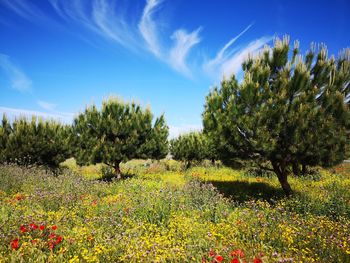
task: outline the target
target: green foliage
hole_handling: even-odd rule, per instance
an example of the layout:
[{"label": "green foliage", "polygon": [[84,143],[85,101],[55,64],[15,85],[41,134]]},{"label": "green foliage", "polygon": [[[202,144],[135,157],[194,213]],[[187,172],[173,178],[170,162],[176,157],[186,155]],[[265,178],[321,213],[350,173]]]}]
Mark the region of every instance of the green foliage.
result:
[{"label": "green foliage", "polygon": [[33,116],[30,121],[25,118],[16,119],[10,124],[4,115],[0,129],[0,144],[1,148],[0,153],[1,162],[13,163],[26,166],[35,164],[36,165],[43,165],[53,169],[58,168],[59,164],[70,156],[69,141],[68,142],[69,132],[69,128],[66,126],[52,120],[43,120]]},{"label": "green foliage", "polygon": [[7,161],[6,150],[6,145],[8,141],[11,130],[12,132],[11,126],[5,114],[4,113],[2,120],[2,122],[0,126],[0,163],[4,163]]},{"label": "green foliage", "polygon": [[165,158],[168,153],[168,143],[167,139],[169,134],[169,129],[167,125],[163,114],[160,117],[156,119],[153,127],[148,137],[147,141],[141,150],[141,151],[145,153],[143,158],[148,158],[158,160]]},{"label": "green foliage", "polygon": [[207,96],[203,116],[204,132],[216,142],[220,158],[225,163],[229,163],[236,157],[244,159],[254,160],[258,163],[269,161],[272,166],[266,168],[274,171],[277,175],[283,188],[287,194],[292,193],[287,180],[287,175],[293,165],[296,172],[301,166],[312,165],[319,165],[326,167],[341,163],[349,152],[349,139],[348,134],[350,123],[349,101],[350,97],[350,50],[343,50],[337,59],[327,56],[327,49],[323,44],[317,53],[313,45],[303,60],[299,53],[299,46],[296,42],[294,49],[290,52],[289,38],[285,37],[282,41],[277,38],[273,48],[266,47],[258,56],[248,58],[242,65],[244,72],[244,80],[240,84],[233,75],[229,80],[223,79],[220,89],[216,88]]},{"label": "green foliage", "polygon": [[152,126],[152,120],[153,116],[149,108],[143,109],[138,105],[134,103],[125,103],[115,98],[111,98],[108,100],[104,101],[100,112],[94,105],[89,107],[74,120],[73,127],[72,142],[75,149],[75,158],[79,164],[89,164],[104,163],[114,168],[116,176],[120,176],[120,171],[119,164],[135,158],[152,158],[159,159],[165,156],[167,152],[167,143],[168,129],[163,116],[157,119]]},{"label": "green foliage", "polygon": [[186,162],[186,166],[188,167],[194,162],[199,162],[204,160],[208,155],[208,142],[205,136],[200,132],[189,132],[191,133],[181,135],[177,138],[170,140],[170,151],[172,155],[173,159],[182,161]]}]

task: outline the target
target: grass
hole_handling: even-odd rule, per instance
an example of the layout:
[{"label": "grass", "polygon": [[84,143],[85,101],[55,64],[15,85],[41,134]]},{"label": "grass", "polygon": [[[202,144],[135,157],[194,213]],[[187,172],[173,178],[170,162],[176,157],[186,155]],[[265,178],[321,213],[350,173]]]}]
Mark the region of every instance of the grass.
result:
[{"label": "grass", "polygon": [[72,159],[63,164],[66,168],[62,175],[55,176],[39,168],[25,169],[15,166],[0,166],[0,262],[220,262],[230,262],[234,259],[238,262],[314,262],[350,262],[350,164],[345,164],[330,170],[322,170],[317,177],[297,178],[291,177],[290,182],[296,194],[291,198],[285,198],[275,177],[264,176],[258,177],[244,171],[233,170],[228,168],[195,167],[183,172],[181,164],[171,161],[152,162],[136,160],[123,164],[122,169],[130,175],[126,180],[109,182],[101,181],[101,166],[78,167]]}]

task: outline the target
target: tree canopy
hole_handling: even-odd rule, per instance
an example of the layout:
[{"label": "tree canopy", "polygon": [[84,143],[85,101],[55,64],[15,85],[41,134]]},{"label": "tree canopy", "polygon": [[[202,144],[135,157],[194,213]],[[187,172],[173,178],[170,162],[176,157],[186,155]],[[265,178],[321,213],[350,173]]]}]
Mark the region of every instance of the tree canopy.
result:
[{"label": "tree canopy", "polygon": [[15,163],[19,165],[43,165],[53,169],[58,168],[59,164],[70,156],[69,135],[69,127],[53,120],[44,120],[33,116],[30,121],[24,117],[19,118],[10,123],[4,114],[0,128],[0,158],[1,162],[11,163]]},{"label": "tree canopy", "polygon": [[102,109],[98,110],[95,105],[89,107],[75,118],[72,129],[73,131],[72,140],[75,150],[75,156],[79,164],[89,164],[104,163],[114,168],[116,177],[121,177],[120,163],[136,158],[150,158],[159,159],[164,157],[167,153],[167,143],[168,129],[163,115],[157,118],[152,125],[153,116],[149,108],[143,109],[137,103],[126,103],[116,98],[111,98],[104,101],[102,105]]},{"label": "tree canopy", "polygon": [[239,83],[234,75],[222,81],[221,86],[211,91],[207,97],[203,117],[204,132],[216,142],[220,158],[224,163],[228,163],[235,158],[249,159],[261,164],[267,161],[272,165],[264,168],[273,170],[277,175],[283,189],[289,195],[292,191],[286,177],[293,166],[295,171],[302,165],[312,165],[331,166],[343,161],[349,150],[349,135],[350,115],[349,111],[350,89],[350,49],[342,50],[337,58],[333,56],[329,57],[326,45],[320,45],[318,49],[314,43],[304,57],[300,55],[299,43],[295,41],[294,48],[290,48],[289,38],[285,36],[284,40],[276,39],[272,48],[266,46],[262,52],[255,56],[249,56],[242,66],[244,73],[244,80]]},{"label": "tree canopy", "polygon": [[206,138],[202,132],[191,132],[189,133],[180,135],[176,138],[170,141],[170,152],[173,158],[173,159],[182,161],[186,163],[186,167],[188,167],[194,162],[199,162],[209,157],[208,142]]}]

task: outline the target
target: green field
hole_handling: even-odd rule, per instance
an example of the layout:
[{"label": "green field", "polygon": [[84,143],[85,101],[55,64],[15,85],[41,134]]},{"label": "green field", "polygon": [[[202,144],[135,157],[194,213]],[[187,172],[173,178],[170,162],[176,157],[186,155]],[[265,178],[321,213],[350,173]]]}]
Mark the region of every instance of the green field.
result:
[{"label": "green field", "polygon": [[290,183],[296,193],[290,198],[285,198],[276,177],[267,175],[258,177],[250,172],[220,167],[194,167],[184,172],[176,161],[162,161],[155,163],[143,161],[132,161],[122,165],[122,170],[128,174],[128,178],[120,181],[105,181],[101,179],[100,166],[77,167],[72,159],[64,164],[65,168],[62,174],[56,176],[39,168],[22,168],[15,166],[0,166],[0,262],[234,262],[350,262],[350,165],[343,165],[330,170],[321,170],[313,175],[303,178],[290,177]]}]

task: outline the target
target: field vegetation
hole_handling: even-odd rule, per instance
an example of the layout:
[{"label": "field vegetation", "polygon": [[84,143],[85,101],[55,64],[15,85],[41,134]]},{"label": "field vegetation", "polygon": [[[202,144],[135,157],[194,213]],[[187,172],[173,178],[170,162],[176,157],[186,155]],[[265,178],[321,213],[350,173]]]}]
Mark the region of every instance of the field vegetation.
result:
[{"label": "field vegetation", "polygon": [[162,160],[158,162],[135,160],[122,164],[122,169],[128,173],[125,180],[110,180],[101,172],[103,165],[80,167],[71,159],[63,163],[64,172],[58,176],[39,168],[23,168],[13,165],[2,166],[0,170],[0,233],[1,237],[0,262],[255,262],[350,262],[350,165],[343,164],[331,170],[320,169],[308,176],[291,178],[290,183],[295,190],[294,196],[287,199],[279,186],[278,179],[268,174],[257,175],[253,170],[237,170],[209,165],[192,167],[188,170],[183,169],[184,164],[170,160]]}]

